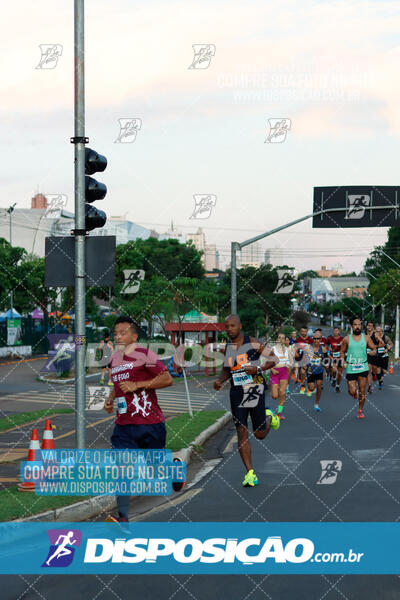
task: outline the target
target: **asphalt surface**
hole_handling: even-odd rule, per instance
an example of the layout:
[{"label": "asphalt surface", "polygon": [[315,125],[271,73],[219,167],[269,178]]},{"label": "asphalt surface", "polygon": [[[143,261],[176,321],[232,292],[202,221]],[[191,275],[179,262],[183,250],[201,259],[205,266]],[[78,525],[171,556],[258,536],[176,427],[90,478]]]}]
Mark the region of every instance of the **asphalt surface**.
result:
[{"label": "asphalt surface", "polygon": [[[364,420],[356,420],[357,404],[346,392],[342,382],[342,392],[338,395],[325,381],[320,414],[313,411],[314,397],[301,396],[296,388],[288,399],[285,409],[286,418],[278,431],[271,431],[265,440],[252,440],[254,467],[260,482],[257,488],[241,488],[244,469],[237,451],[233,426],[229,424],[206,445],[205,451],[190,467],[188,485],[180,495],[142,514],[136,513],[133,501],[131,518],[154,522],[173,521],[259,521],[263,522],[328,521],[398,521],[400,513],[400,454],[399,450],[400,412],[400,373],[386,377],[383,392],[375,390],[367,399]],[[1,580],[6,593],[5,599],[57,598],[63,600],[72,596],[80,598],[161,598],[165,600],[207,600],[211,597],[239,599],[352,600],[375,599],[392,600],[400,598],[400,579],[395,576],[268,576],[254,575],[204,576],[194,575],[188,576],[59,576],[3,576]],[[321,460],[341,465],[334,483],[321,484]]]}]

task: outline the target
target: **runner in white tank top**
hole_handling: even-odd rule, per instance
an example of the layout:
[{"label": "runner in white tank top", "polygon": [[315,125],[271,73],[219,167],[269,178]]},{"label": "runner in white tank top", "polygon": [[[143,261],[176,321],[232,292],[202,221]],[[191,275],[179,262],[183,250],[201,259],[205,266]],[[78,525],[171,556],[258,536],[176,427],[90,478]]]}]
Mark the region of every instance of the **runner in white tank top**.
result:
[{"label": "runner in white tank top", "polygon": [[291,361],[288,349],[285,344],[285,334],[279,332],[276,344],[272,347],[272,351],[279,361],[279,363],[271,369],[270,385],[271,387],[271,395],[274,400],[279,400],[278,406],[276,411],[280,418],[284,420],[283,411],[283,407],[285,403],[286,395],[286,390],[288,383],[289,366],[291,365]]}]

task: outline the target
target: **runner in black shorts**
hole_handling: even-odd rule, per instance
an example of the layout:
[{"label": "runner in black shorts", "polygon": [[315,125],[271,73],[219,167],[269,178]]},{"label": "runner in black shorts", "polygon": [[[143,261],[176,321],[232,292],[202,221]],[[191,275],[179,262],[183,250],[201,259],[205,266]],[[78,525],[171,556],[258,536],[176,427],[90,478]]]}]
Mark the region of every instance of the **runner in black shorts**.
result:
[{"label": "runner in black shorts", "polygon": [[[264,439],[271,427],[276,430],[279,426],[279,418],[269,409],[265,409],[265,383],[262,372],[273,366],[277,361],[268,350],[256,339],[243,334],[240,318],[236,315],[231,315],[224,321],[229,340],[226,346],[224,365],[219,378],[214,383],[214,389],[220,390],[223,383],[229,379],[231,384],[230,395],[232,416],[237,430],[239,452],[247,471],[245,478],[242,485],[253,487],[258,484],[258,479],[253,470],[251,456],[251,449],[248,437],[248,417],[251,417],[254,435],[258,439]],[[267,361],[260,365],[261,355]]]},{"label": "runner in black shorts", "polygon": [[383,376],[387,374],[389,363],[389,357],[388,352],[393,349],[393,344],[388,336],[384,334],[382,327],[377,325],[374,332],[371,337],[372,340],[376,347],[376,352],[375,361],[372,368],[374,374],[378,380],[379,390],[383,390]]},{"label": "runner in black shorts", "polygon": [[[376,358],[375,354],[371,349],[367,347],[367,359],[369,371],[368,378],[368,393],[372,393],[372,375],[373,367],[376,363]],[[367,335],[371,338],[375,330],[375,326],[373,322],[368,322],[367,324],[366,331]]]}]

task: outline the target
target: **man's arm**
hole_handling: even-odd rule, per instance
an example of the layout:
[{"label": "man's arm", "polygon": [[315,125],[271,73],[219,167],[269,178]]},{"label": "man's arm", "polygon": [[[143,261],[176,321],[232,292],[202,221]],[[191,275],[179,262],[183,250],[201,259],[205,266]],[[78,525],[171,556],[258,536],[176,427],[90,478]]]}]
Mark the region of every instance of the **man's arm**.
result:
[{"label": "man's arm", "polygon": [[393,343],[389,337],[387,335],[386,337],[386,346],[389,351],[391,351],[393,348]]},{"label": "man's arm", "polygon": [[341,345],[340,354],[341,361],[344,367],[346,358],[349,342],[349,339],[347,335],[343,340]]},{"label": "man's arm", "polygon": [[107,400],[105,401],[104,406],[104,410],[106,410],[106,412],[111,413],[113,412],[113,407],[115,396],[115,392],[114,387],[111,391],[109,396]]},{"label": "man's arm", "polygon": [[230,371],[228,367],[224,366],[223,365],[220,375],[218,379],[214,382],[213,387],[218,391],[220,390],[224,382],[228,380],[230,376]]}]

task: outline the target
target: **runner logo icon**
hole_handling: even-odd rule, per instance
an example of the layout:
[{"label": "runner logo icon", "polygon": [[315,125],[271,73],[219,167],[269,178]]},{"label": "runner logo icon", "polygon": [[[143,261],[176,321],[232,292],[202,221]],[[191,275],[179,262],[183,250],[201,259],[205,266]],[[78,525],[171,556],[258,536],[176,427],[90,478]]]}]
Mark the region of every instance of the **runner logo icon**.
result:
[{"label": "runner logo icon", "polygon": [[317,482],[317,484],[333,484],[336,482],[338,474],[342,469],[342,461],[338,460],[320,460],[321,468],[321,474],[320,478]]},{"label": "runner logo icon", "polygon": [[80,546],[82,538],[82,534],[80,530],[73,529],[69,530],[65,529],[51,529],[47,531],[50,541],[50,546],[48,554],[42,566],[43,567],[66,567],[70,565],[74,557],[75,549]]}]

